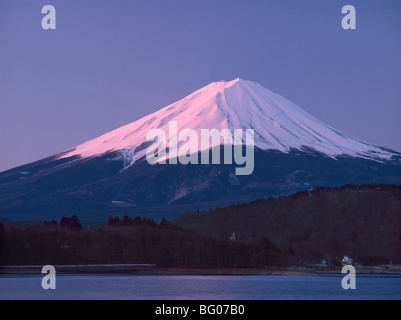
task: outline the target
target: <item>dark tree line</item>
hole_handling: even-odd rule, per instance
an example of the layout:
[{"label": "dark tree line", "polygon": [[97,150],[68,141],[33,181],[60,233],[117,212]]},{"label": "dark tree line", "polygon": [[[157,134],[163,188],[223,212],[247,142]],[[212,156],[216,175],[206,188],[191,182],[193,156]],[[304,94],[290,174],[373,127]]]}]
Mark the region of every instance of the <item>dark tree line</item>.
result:
[{"label": "dark tree line", "polygon": [[393,185],[383,184],[365,184],[361,185],[345,184],[346,185],[332,187],[328,186],[315,186],[314,189],[301,191],[291,195],[292,198],[296,198],[309,196],[314,195],[318,195],[331,192],[344,191],[366,191],[383,190],[388,191],[392,190],[397,187]]},{"label": "dark tree line", "polygon": [[199,234],[174,225],[164,220],[159,225],[151,219],[137,217],[133,218],[126,216],[121,219],[117,217],[109,217],[108,222],[93,228],[89,227],[83,228],[77,216],[61,218],[59,225],[56,221],[33,224],[28,227],[19,227],[11,223],[0,224],[0,265],[18,265],[71,264],[138,263],[155,264],[160,267],[231,268],[257,268],[269,266],[281,266],[285,264],[285,259],[278,248],[273,245],[267,238],[263,237],[257,239],[251,244],[236,242],[225,239],[216,239]]},{"label": "dark tree line", "polygon": [[[80,231],[82,230],[82,226],[77,216],[75,215],[71,216],[73,217],[62,217],[61,221],[60,222],[60,229],[69,229],[72,231]],[[55,225],[55,221],[54,220],[50,222],[45,221],[44,225]]]}]

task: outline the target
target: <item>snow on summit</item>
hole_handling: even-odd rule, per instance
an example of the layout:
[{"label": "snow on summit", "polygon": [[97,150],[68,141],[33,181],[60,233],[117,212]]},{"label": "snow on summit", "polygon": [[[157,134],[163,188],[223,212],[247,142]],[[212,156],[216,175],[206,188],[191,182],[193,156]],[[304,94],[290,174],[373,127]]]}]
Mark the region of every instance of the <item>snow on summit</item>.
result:
[{"label": "snow on summit", "polygon": [[396,154],[389,151],[343,134],[318,120],[293,103],[256,83],[238,78],[231,81],[222,81],[214,82],[202,88],[182,99],[140,119],[80,145],[63,153],[62,158],[74,156],[89,157],[100,155],[109,152],[120,150],[125,159],[133,162],[144,155],[146,151],[142,144],[146,141],[146,134],[152,129],[158,128],[163,130],[168,137],[169,127],[169,121],[176,121],[178,131],[189,128],[196,130],[200,137],[200,129],[244,129],[254,129],[255,137],[255,147],[265,150],[275,149],[284,152],[288,152],[292,149],[305,150],[310,148],[332,157],[347,155],[354,157],[373,159],[389,159]]}]

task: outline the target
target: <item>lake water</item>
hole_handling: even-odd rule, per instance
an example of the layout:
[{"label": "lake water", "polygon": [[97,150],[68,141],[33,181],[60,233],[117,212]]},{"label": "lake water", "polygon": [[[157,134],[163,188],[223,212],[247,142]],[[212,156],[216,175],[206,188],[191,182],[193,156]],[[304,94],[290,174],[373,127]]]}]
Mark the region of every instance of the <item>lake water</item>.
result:
[{"label": "lake water", "polygon": [[401,275],[357,275],[356,284],[356,290],[344,290],[341,285],[342,275],[290,276],[204,276],[178,275],[96,275],[56,275],[56,290],[45,290],[41,288],[42,275],[0,275],[0,299],[123,299],[146,300],[242,300],[299,299],[401,299]]}]

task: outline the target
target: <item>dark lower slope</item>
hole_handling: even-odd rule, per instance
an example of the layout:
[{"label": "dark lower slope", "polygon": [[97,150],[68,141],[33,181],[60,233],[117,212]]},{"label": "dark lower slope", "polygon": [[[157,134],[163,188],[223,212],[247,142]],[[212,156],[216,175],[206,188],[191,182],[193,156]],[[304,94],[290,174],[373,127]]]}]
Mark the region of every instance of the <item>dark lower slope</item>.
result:
[{"label": "dark lower slope", "polygon": [[236,205],[211,211],[189,213],[182,216],[175,221],[177,225],[217,239],[227,239],[235,232],[237,242],[250,243],[255,239],[266,237],[283,252],[287,253],[286,257],[296,262],[302,260],[318,262],[325,258],[330,262],[337,261],[346,254],[362,263],[383,264],[389,263],[390,259],[394,263],[401,263],[401,188],[396,186],[375,186],[353,187],[349,186],[336,191],[324,192],[325,188],[311,195],[300,193],[295,195],[274,200],[261,200],[242,205]]},{"label": "dark lower slope", "polygon": [[255,168],[253,174],[246,176],[238,176],[234,175],[236,165],[150,165],[143,159],[124,171],[124,163],[119,152],[110,153],[102,156],[85,159],[75,158],[57,160],[53,157],[4,172],[0,174],[0,216],[17,220],[32,220],[59,219],[63,215],[78,214],[84,222],[103,222],[109,215],[122,215],[127,214],[151,217],[157,219],[161,217],[174,218],[183,213],[200,208],[210,208],[259,199],[287,195],[319,185],[339,186],[348,183],[356,184],[377,183],[401,184],[401,165],[399,159],[387,163],[347,157],[333,159],[318,153],[294,151],[286,154],[280,152],[255,150]]}]

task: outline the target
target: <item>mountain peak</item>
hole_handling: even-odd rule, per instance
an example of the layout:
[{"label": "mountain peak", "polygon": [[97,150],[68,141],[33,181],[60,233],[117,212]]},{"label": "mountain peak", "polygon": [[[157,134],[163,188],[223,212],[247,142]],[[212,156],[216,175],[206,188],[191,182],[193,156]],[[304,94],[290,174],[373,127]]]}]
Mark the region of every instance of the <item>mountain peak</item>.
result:
[{"label": "mountain peak", "polygon": [[218,94],[220,92],[221,94],[225,90],[234,86],[243,84],[250,81],[248,81],[240,78],[236,78],[232,80],[221,80],[213,82],[205,86],[186,97],[187,98],[200,92],[206,94],[208,93],[214,95]]},{"label": "mountain peak", "polygon": [[244,80],[238,77],[232,80],[221,80],[214,82],[212,82],[212,84],[215,83],[226,83],[230,84],[230,83],[232,84],[240,81],[244,81]]},{"label": "mountain peak", "polygon": [[238,78],[229,81],[223,80],[211,83],[182,99],[138,120],[85,143],[63,153],[61,157],[65,158],[72,156],[91,157],[118,150],[129,150],[138,158],[144,156],[145,150],[140,152],[134,151],[146,141],[146,135],[151,129],[160,128],[168,135],[169,121],[176,121],[178,130],[190,128],[195,130],[200,137],[200,129],[245,129],[253,129],[255,133],[255,147],[265,150],[273,149],[286,153],[294,149],[305,151],[311,149],[325,154],[330,157],[335,157],[341,155],[371,159],[390,159],[395,153],[348,136],[323,123],[293,103],[255,82]]}]

